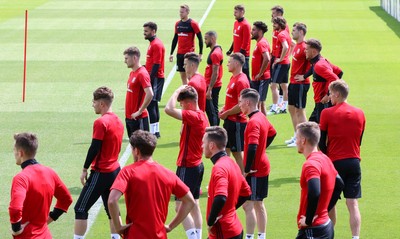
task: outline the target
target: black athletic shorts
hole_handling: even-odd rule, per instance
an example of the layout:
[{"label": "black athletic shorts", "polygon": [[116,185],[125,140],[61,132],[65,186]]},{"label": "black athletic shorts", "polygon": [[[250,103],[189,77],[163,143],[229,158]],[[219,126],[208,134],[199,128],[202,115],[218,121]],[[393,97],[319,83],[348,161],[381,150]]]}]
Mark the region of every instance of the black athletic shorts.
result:
[{"label": "black athletic shorts", "polygon": [[184,65],[184,55],[186,54],[178,54],[176,55],[177,59],[177,68],[176,68],[178,72],[185,72]]},{"label": "black athletic shorts", "polygon": [[246,180],[251,189],[252,193],[250,199],[252,201],[261,201],[268,196],[268,180],[269,176],[263,177],[246,176]]},{"label": "black athletic shorts", "polygon": [[204,171],[204,166],[202,162],[201,164],[195,167],[178,167],[176,171],[176,175],[188,186],[190,190],[193,195],[194,199],[199,199],[200,193],[200,189],[203,177]]},{"label": "black athletic shorts", "polygon": [[344,183],[344,185],[343,194],[345,198],[354,199],[361,198],[362,195],[361,190],[361,170],[360,163],[359,159],[355,158],[350,158],[348,159],[337,160],[333,162],[333,163]]},{"label": "black athletic shorts", "polygon": [[318,123],[320,122],[320,119],[321,113],[323,109],[331,107],[333,105],[329,102],[325,104],[321,103],[315,103],[315,106],[312,113],[311,114],[309,118],[309,122],[310,121]]},{"label": "black athletic shorts", "polygon": [[283,83],[288,83],[288,79],[289,73],[290,64],[276,64],[273,70],[272,79],[272,83],[282,84]]},{"label": "black athletic shorts", "polygon": [[300,229],[296,238],[297,239],[333,239],[334,237],[334,229],[333,224],[330,219],[328,222],[322,225],[317,226],[313,227],[308,227],[304,229]]},{"label": "black athletic shorts", "polygon": [[299,109],[303,109],[306,107],[307,93],[310,87],[310,85],[308,84],[289,84],[288,91],[288,104],[293,106]]},{"label": "black athletic shorts", "polygon": [[149,131],[149,118],[147,117],[139,119],[136,120],[130,119],[125,119],[128,136],[129,137],[131,136],[133,132],[140,129],[142,130]]},{"label": "black athletic shorts", "polygon": [[162,93],[165,80],[164,78],[159,78],[155,77],[151,82],[153,93],[153,99],[151,100],[160,102],[161,100]]},{"label": "black athletic shorts", "polygon": [[247,123],[234,122],[228,119],[225,119],[223,126],[223,127],[227,132],[228,139],[227,143],[226,148],[228,148],[233,152],[240,152],[244,150],[244,133]]},{"label": "black athletic shorts", "polygon": [[110,192],[110,189],[112,185],[120,170],[120,167],[114,171],[109,173],[102,173],[92,170],[89,177],[82,190],[74,208],[75,212],[75,219],[81,219],[85,220],[88,219],[88,213],[89,209],[93,206],[100,196],[102,197],[103,204],[109,219],[111,219],[108,210],[108,200]]},{"label": "black athletic shorts", "polygon": [[266,80],[255,81],[251,81],[250,84],[251,88],[257,90],[260,96],[260,101],[265,101],[267,96],[269,84],[270,84],[270,79],[266,79]]}]

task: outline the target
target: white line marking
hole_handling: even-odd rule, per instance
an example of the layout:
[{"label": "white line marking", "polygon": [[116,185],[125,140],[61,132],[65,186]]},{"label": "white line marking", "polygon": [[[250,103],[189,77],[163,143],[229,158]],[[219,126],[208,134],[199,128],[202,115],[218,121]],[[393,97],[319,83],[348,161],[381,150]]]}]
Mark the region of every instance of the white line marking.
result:
[{"label": "white line marking", "polygon": [[[101,197],[100,197],[92,207],[89,211],[88,223],[87,230],[85,234],[85,236],[88,234],[96,219],[100,211],[101,207],[103,204]],[[131,154],[131,148],[129,143],[127,147],[119,161],[121,168],[124,167]],[[172,80],[176,72],[176,64],[174,64],[174,65],[169,73],[163,89],[162,96],[165,92]],[[217,0],[212,0],[209,5],[199,23],[200,28],[201,27],[206,19],[213,6],[216,1]]]},{"label": "white line marking", "polygon": [[[163,93],[162,91],[162,96],[163,96],[172,80],[176,72],[176,64],[174,64],[174,65],[169,73],[167,78],[164,84]],[[206,19],[213,6],[216,1],[217,0],[212,0],[209,5],[199,23],[200,28],[201,27]]]}]

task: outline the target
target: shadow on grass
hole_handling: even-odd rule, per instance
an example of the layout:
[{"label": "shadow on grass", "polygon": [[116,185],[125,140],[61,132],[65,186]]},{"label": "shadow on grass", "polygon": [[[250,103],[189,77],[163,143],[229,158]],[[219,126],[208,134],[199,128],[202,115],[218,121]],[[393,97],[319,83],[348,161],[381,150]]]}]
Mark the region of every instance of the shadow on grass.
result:
[{"label": "shadow on grass", "polygon": [[382,7],[378,6],[371,6],[370,9],[373,12],[384,21],[385,21],[388,27],[400,38],[400,22],[385,11]]},{"label": "shadow on grass", "polygon": [[285,144],[282,144],[278,145],[270,145],[267,149],[267,151],[270,150],[284,149],[288,149],[293,150],[297,148],[295,147],[289,147]]},{"label": "shadow on grass", "polygon": [[73,145],[89,145],[92,143],[90,142],[80,142],[76,143],[73,143]]},{"label": "shadow on grass", "polygon": [[179,142],[169,142],[171,143],[157,144],[157,148],[168,148],[179,147]]},{"label": "shadow on grass", "polygon": [[82,187],[70,187],[72,188],[68,188],[69,192],[73,195],[79,195],[81,193],[82,189]]},{"label": "shadow on grass", "polygon": [[300,180],[299,177],[288,177],[286,178],[279,178],[272,180],[270,180],[268,184],[269,184],[270,187],[281,187],[281,185],[287,184],[291,184],[295,183],[298,184]]}]

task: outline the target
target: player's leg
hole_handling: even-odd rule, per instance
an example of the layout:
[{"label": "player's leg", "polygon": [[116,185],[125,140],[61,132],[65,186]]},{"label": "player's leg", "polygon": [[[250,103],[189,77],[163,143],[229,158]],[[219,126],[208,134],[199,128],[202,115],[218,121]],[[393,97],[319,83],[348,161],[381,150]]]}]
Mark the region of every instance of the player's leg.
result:
[{"label": "player's leg", "polygon": [[191,212],[192,217],[195,225],[197,238],[200,239],[202,235],[202,224],[203,222],[202,217],[199,200],[200,194],[201,184],[203,179],[204,171],[204,166],[202,162],[199,166],[193,168],[193,172],[190,172],[193,177],[192,182],[193,180],[195,189],[193,195],[195,199],[195,205]]},{"label": "player's leg", "polygon": [[219,92],[220,94],[221,87],[214,87],[212,90],[212,98],[214,109],[214,111],[216,115],[215,118],[216,116],[217,124],[216,123],[217,127],[220,123],[220,120],[218,116],[219,104],[218,106],[219,100]]},{"label": "player's leg", "polygon": [[355,199],[346,198],[346,203],[349,213],[349,218],[350,226],[353,238],[356,236],[359,237],[360,233],[361,225],[361,216],[360,211],[358,205],[358,201],[359,200]]},{"label": "player's leg", "polygon": [[242,72],[246,75],[249,82],[251,81],[249,68],[249,57],[245,57],[245,62],[243,66],[242,67]]},{"label": "player's leg", "polygon": [[279,76],[281,68],[281,65],[279,64],[274,66],[272,77],[271,80],[272,80],[271,85],[272,101],[273,103],[271,108],[269,112],[268,111],[268,115],[272,115],[277,113],[278,111],[277,106],[278,108],[278,104],[279,90],[278,91],[279,83]]},{"label": "player's leg", "polygon": [[334,226],[336,223],[337,219],[336,206],[334,206],[328,213],[328,215],[331,220]]},{"label": "player's leg", "polygon": [[227,142],[226,151],[229,156],[232,152],[232,154],[236,162],[239,166],[241,170],[242,174],[244,172],[243,159],[244,134],[245,123],[244,124],[244,126],[241,126],[243,123],[235,122],[232,121],[228,119],[227,118],[224,122],[223,126],[227,133],[228,138]]},{"label": "player's leg", "polygon": [[177,54],[177,70],[180,74],[180,76],[182,81],[182,85],[187,85],[188,81],[186,73],[184,67],[184,54]]},{"label": "player's leg", "polygon": [[[108,202],[110,191],[110,189],[117,176],[120,171],[120,168],[117,169],[110,173],[103,173],[101,174],[103,185],[103,192],[101,196],[102,197],[103,205],[109,220],[109,223],[111,235],[111,239],[118,239],[121,237],[120,236],[115,228],[113,223],[112,223],[108,208]],[[121,217],[119,217],[120,222],[121,221]]]},{"label": "player's leg", "polygon": [[287,113],[287,109],[288,101],[288,85],[287,83],[284,83],[280,84],[280,86],[283,92],[283,98],[282,107],[280,108],[280,112],[283,113]]},{"label": "player's leg", "polygon": [[296,106],[297,124],[299,124],[307,121],[305,108],[306,108],[307,99],[307,95],[310,85],[308,84],[300,84],[299,87],[297,99],[298,101],[295,106]]},{"label": "player's leg", "polygon": [[247,200],[243,205],[243,208],[245,212],[246,224],[246,239],[253,239],[254,237],[254,233],[257,222],[256,215],[254,208],[254,201]]},{"label": "player's leg", "polygon": [[258,235],[258,239],[265,239],[266,230],[267,222],[267,211],[263,202],[264,201],[255,201],[255,206],[254,206],[256,214],[257,222]]},{"label": "player's leg", "polygon": [[258,90],[260,96],[259,105],[259,110],[265,115],[267,115],[266,104],[265,102],[267,97],[268,90],[270,82],[270,79],[265,79],[267,80],[261,80],[260,83]]}]

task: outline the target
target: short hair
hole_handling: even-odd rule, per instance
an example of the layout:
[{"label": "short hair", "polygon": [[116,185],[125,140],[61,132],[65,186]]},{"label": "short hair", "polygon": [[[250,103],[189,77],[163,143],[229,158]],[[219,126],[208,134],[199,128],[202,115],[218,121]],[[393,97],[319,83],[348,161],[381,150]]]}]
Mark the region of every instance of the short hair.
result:
[{"label": "short hair", "polygon": [[298,22],[297,22],[292,26],[295,28],[299,31],[303,31],[303,34],[306,35],[307,31],[307,27],[304,23]]},{"label": "short hair", "polygon": [[308,121],[310,122],[305,122],[298,124],[296,128],[301,136],[305,137],[308,142],[313,146],[317,146],[320,139],[320,129],[318,124],[314,122]]},{"label": "short hair", "polygon": [[38,140],[36,134],[27,132],[23,132],[25,133],[18,133],[14,134],[15,146],[18,150],[23,150],[27,157],[29,157],[33,158],[36,154],[38,146]]},{"label": "short hair", "polygon": [[128,48],[122,53],[125,55],[134,56],[138,56],[136,57],[140,58],[140,51],[137,47],[133,46]]},{"label": "short hair", "polygon": [[329,88],[330,91],[338,92],[344,99],[347,99],[349,93],[349,89],[348,85],[345,81],[338,79],[340,80],[336,80],[330,83]]},{"label": "short hair", "polygon": [[133,149],[135,148],[139,150],[140,154],[145,157],[153,156],[152,155],[156,147],[157,141],[157,140],[156,136],[147,131],[141,130],[135,130],[130,137],[129,141]]},{"label": "short hair", "polygon": [[256,27],[256,28],[260,30],[264,33],[266,33],[268,31],[268,27],[264,22],[260,21],[257,21],[252,24]]},{"label": "short hair", "polygon": [[195,88],[191,86],[186,86],[185,88],[181,90],[179,94],[178,93],[177,101],[180,102],[184,100],[188,100],[197,101],[198,99],[198,94]]},{"label": "short hair", "polygon": [[219,126],[210,126],[212,127],[207,127],[205,130],[205,134],[208,141],[215,143],[218,149],[222,149],[221,150],[225,148],[227,143],[227,133],[225,129]]},{"label": "short hair", "polygon": [[157,31],[157,24],[153,22],[149,21],[151,22],[146,22],[143,26],[143,27],[147,27],[150,28],[150,29],[155,31],[156,33]]},{"label": "short hair", "polygon": [[309,47],[315,49],[319,52],[321,52],[322,48],[322,45],[320,41],[316,39],[311,38],[307,40],[306,43]]},{"label": "short hair", "polygon": [[284,17],[280,16],[277,16],[273,18],[272,21],[274,24],[278,24],[281,29],[285,29],[286,27],[286,23],[287,23]]},{"label": "short hair", "polygon": [[198,66],[200,62],[200,58],[199,55],[194,52],[188,52],[190,53],[186,53],[184,56],[184,59],[186,59],[191,62]]},{"label": "short hair", "polygon": [[93,93],[93,100],[102,100],[106,102],[106,104],[111,105],[111,102],[112,104],[114,98],[114,94],[111,89],[105,86],[104,86],[97,88]]},{"label": "short hair", "polygon": [[234,5],[234,10],[245,11],[245,8],[243,4],[239,4],[235,6]]},{"label": "short hair", "polygon": [[186,9],[189,14],[190,10],[190,9],[188,5],[186,4],[184,4],[179,7],[182,9]]},{"label": "short hair", "polygon": [[217,40],[217,35],[216,31],[210,30],[212,31],[208,31],[204,34],[210,36],[211,37],[215,37]]},{"label": "short hair", "polygon": [[282,6],[278,5],[275,6],[270,9],[273,10],[279,13],[281,14],[279,15],[283,15],[284,14],[284,10]]},{"label": "short hair", "polygon": [[245,88],[240,92],[240,96],[243,98],[251,100],[253,103],[257,104],[259,101],[260,96],[257,90],[250,88]]},{"label": "short hair", "polygon": [[240,65],[242,65],[243,66],[245,62],[245,57],[242,53],[236,52],[238,53],[233,53],[229,56],[240,63]]}]

